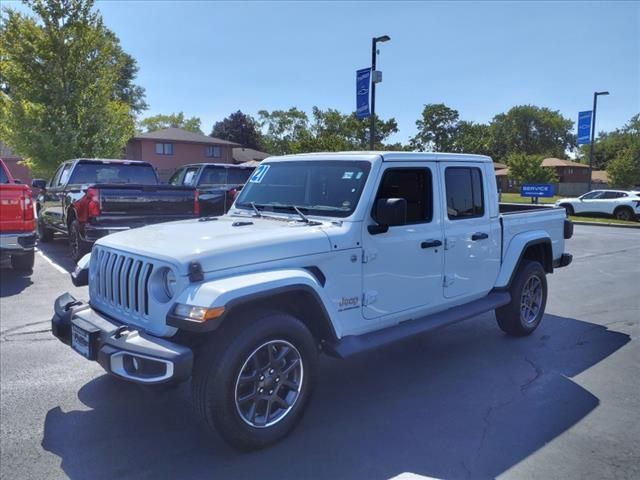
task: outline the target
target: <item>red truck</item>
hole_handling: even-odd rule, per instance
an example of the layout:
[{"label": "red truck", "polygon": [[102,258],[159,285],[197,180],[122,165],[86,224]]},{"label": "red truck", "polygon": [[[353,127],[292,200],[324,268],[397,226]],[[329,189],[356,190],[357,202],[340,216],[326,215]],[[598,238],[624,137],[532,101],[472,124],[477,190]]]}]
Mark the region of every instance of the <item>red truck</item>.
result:
[{"label": "red truck", "polygon": [[20,271],[32,272],[34,263],[34,249],[36,240],[33,201],[31,189],[13,178],[5,164],[0,158],[0,259],[4,260],[9,257],[13,268]]}]

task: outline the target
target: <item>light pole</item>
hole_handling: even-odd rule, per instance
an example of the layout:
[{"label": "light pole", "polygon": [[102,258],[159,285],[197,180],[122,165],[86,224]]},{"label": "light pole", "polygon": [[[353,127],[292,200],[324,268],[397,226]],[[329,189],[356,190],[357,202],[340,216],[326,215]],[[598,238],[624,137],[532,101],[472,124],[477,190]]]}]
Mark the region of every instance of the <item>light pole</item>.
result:
[{"label": "light pole", "polygon": [[371,107],[370,130],[370,150],[374,150],[375,146],[375,93],[376,85],[379,81],[376,72],[377,42],[386,42],[391,39],[388,35],[381,36],[372,38],[372,55],[371,78]]},{"label": "light pole", "polygon": [[589,154],[589,172],[588,187],[588,191],[591,191],[592,185],[592,169],[594,148],[595,134],[596,117],[597,101],[598,96],[605,96],[610,94],[607,90],[603,92],[594,92],[593,105],[592,117],[591,132]]}]

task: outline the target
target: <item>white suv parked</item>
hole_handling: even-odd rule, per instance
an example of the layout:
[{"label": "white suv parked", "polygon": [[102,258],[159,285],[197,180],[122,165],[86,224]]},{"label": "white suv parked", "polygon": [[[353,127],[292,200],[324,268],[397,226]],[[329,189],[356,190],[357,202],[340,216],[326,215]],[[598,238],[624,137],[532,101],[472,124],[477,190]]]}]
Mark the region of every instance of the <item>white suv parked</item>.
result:
[{"label": "white suv parked", "polygon": [[563,198],[556,201],[556,206],[562,207],[566,210],[568,215],[581,214],[603,214],[613,216],[618,219],[629,221],[640,217],[640,196],[638,192],[617,190],[594,190],[575,198]]}]

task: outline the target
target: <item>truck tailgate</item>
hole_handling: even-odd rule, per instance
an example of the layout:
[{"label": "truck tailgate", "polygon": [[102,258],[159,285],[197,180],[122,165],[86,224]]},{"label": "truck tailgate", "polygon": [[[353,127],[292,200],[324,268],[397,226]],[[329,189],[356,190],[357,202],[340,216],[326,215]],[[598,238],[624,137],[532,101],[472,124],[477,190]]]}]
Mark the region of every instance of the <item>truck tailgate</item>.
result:
[{"label": "truck tailgate", "polygon": [[151,216],[170,217],[190,216],[195,214],[195,189],[191,187],[179,187],[167,185],[112,185],[98,184],[94,186],[100,191],[100,205],[101,215],[108,216],[147,217]]}]

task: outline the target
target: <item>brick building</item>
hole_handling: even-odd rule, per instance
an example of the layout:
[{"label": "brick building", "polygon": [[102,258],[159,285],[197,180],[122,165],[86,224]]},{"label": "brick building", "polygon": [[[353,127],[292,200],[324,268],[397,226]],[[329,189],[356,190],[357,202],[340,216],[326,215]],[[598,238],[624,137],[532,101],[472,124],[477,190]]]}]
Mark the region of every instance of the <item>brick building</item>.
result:
[{"label": "brick building", "polygon": [[[589,173],[589,169],[587,165],[572,161],[555,158],[547,158],[542,161],[542,166],[548,168],[553,168],[558,181],[555,185],[555,193],[558,195],[568,196],[579,195],[586,192],[588,187]],[[520,192],[520,186],[509,177],[509,172],[508,168],[496,169],[496,176],[498,189],[503,192]]]},{"label": "brick building", "polygon": [[0,142],[0,158],[2,158],[12,175],[15,179],[19,179],[23,183],[29,185],[31,184],[32,176],[29,168],[21,163],[22,158],[16,154],[7,146],[4,143]]},{"label": "brick building", "polygon": [[241,146],[236,143],[177,128],[168,128],[152,132],[140,134],[129,140],[125,152],[125,158],[135,160],[144,160],[154,165],[161,180],[166,181],[177,168],[185,164],[202,162],[233,163],[233,148]]}]

